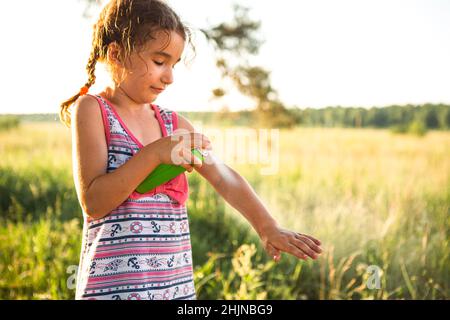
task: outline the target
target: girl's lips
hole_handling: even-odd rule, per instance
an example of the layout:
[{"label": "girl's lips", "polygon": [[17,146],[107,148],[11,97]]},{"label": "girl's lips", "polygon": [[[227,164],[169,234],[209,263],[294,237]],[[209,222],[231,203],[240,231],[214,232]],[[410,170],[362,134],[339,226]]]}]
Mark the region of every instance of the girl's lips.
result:
[{"label": "girl's lips", "polygon": [[152,87],[150,88],[153,89],[155,92],[160,93],[164,91],[164,89],[160,89]]}]

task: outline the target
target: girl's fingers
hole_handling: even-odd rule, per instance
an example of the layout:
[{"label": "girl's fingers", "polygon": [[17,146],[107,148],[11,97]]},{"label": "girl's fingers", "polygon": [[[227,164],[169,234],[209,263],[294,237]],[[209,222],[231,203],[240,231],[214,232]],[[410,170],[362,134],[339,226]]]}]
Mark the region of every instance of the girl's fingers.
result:
[{"label": "girl's fingers", "polygon": [[194,168],[190,157],[191,153],[190,150],[188,150],[184,148],[183,147],[180,151],[180,154],[182,162],[181,162],[180,166],[181,166],[187,170],[188,172],[192,172]]},{"label": "girl's fingers", "polygon": [[322,249],[317,245],[314,242],[314,241],[304,235],[300,235],[296,234],[295,237],[297,239],[302,241],[306,244],[313,250],[317,253],[319,254],[322,253]]},{"label": "girl's fingers", "polygon": [[182,152],[183,152],[183,158],[185,163],[184,164],[189,166],[190,168],[189,172],[196,168],[200,168],[202,165],[202,161],[193,154],[191,150],[184,148]]},{"label": "girl's fingers", "polygon": [[190,173],[193,171],[193,167],[191,165],[183,163],[184,164],[179,165],[181,166],[185,169]]},{"label": "girl's fingers", "polygon": [[268,254],[271,258],[277,262],[280,260],[281,256],[281,252],[270,244],[267,244],[267,246],[266,250]]},{"label": "girl's fingers", "polygon": [[291,254],[295,256],[300,259],[305,260],[307,259],[307,254],[299,248],[289,243],[287,245],[286,251]]},{"label": "girl's fingers", "polygon": [[297,233],[297,235],[304,236],[312,240],[315,244],[319,246],[321,245],[321,241],[309,235],[305,234]]},{"label": "girl's fingers", "polygon": [[300,249],[301,250],[306,254],[313,259],[316,259],[318,256],[318,254],[314,252],[311,248],[302,241],[295,238],[291,240],[291,245],[293,245]]},{"label": "girl's fingers", "polygon": [[172,135],[171,138],[172,140],[177,142],[177,144],[181,143],[183,147],[185,147],[189,149],[193,149],[194,148],[212,150],[211,142],[208,137],[200,133],[192,132],[189,133]]},{"label": "girl's fingers", "polygon": [[200,168],[202,165],[202,161],[193,154],[191,150],[187,150],[186,148],[185,153],[186,153],[189,164],[195,168]]},{"label": "girl's fingers", "polygon": [[191,133],[190,140],[190,146],[192,150],[192,148],[205,149],[211,149],[211,141],[207,137],[200,133]]}]

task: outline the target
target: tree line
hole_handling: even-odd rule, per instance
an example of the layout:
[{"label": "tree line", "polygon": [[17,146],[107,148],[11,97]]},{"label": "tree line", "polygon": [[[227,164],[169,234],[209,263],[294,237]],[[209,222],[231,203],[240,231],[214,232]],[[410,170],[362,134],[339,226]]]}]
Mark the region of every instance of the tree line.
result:
[{"label": "tree line", "polygon": [[423,105],[406,105],[404,106],[394,105],[386,107],[373,107],[368,109],[359,107],[329,107],[322,109],[314,109],[310,108],[304,109],[292,109],[292,112],[296,119],[296,124],[303,125],[333,127],[337,126],[342,127],[354,127],[395,128],[402,129],[414,124],[419,124],[428,129],[450,129],[450,105],[440,104],[425,104]]},{"label": "tree line", "polygon": [[[357,128],[389,128],[394,131],[401,132],[413,131],[419,133],[426,130],[446,130],[450,129],[450,105],[440,104],[425,104],[423,105],[395,105],[383,107],[361,108],[363,107],[343,107],[339,106],[322,108],[318,109],[314,108],[272,108],[272,114],[264,117],[265,121],[261,126],[266,127],[289,128],[297,126],[310,127],[334,127]],[[225,108],[217,112],[185,112],[183,113],[197,121],[226,125],[256,126],[261,117],[261,109],[232,112]]]}]

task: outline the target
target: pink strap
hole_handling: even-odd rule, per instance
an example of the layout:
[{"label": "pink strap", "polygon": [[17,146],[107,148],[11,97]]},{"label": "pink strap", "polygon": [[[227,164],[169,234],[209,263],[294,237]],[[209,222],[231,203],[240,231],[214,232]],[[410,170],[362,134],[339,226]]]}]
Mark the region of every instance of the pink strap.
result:
[{"label": "pink strap", "polygon": [[178,114],[174,111],[172,111],[172,116],[173,130],[171,131],[176,131],[174,130],[178,129]]},{"label": "pink strap", "polygon": [[162,132],[163,137],[169,136],[168,135],[168,134],[163,120],[161,116],[159,108],[157,105],[151,104],[151,105],[153,109],[156,114],[156,116],[160,126],[160,128]]}]

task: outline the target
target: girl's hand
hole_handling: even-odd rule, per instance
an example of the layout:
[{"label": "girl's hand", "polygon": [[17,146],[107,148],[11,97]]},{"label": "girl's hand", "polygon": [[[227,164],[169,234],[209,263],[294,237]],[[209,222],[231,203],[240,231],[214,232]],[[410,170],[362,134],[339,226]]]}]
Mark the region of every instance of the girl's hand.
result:
[{"label": "girl's hand", "polygon": [[295,232],[283,229],[276,226],[274,226],[267,229],[262,233],[261,238],[266,251],[277,263],[281,257],[281,250],[295,256],[300,259],[305,260],[309,257],[316,260],[323,250],[320,248],[321,242],[313,237],[308,235]]},{"label": "girl's hand", "polygon": [[161,163],[179,165],[185,168],[189,173],[196,167],[202,167],[202,162],[192,154],[191,149],[195,148],[211,150],[211,141],[201,133],[187,132],[180,134],[176,134],[162,138],[154,142],[157,146],[156,149],[158,153],[158,158]]}]

